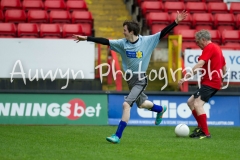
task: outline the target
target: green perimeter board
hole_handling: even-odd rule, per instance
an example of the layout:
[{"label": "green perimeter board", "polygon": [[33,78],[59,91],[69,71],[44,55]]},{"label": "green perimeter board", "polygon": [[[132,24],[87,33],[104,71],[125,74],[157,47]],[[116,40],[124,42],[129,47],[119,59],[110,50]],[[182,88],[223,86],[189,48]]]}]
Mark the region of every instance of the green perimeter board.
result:
[{"label": "green perimeter board", "polygon": [[108,123],[107,95],[95,94],[0,94],[0,124],[44,124],[53,125],[57,124],[61,125],[65,124],[86,125],[92,124],[93,125],[107,125]]}]

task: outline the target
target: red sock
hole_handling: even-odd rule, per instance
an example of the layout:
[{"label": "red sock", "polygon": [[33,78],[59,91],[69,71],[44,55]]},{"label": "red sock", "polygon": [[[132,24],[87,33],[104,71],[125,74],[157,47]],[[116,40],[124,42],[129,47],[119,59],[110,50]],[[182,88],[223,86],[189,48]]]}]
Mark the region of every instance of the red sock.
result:
[{"label": "red sock", "polygon": [[198,127],[201,128],[202,128],[199,122],[198,116],[195,110],[192,110],[192,113],[198,124]]},{"label": "red sock", "polygon": [[207,118],[206,114],[202,114],[198,116],[199,121],[201,126],[202,131],[207,135],[209,135],[209,133],[207,123]]}]

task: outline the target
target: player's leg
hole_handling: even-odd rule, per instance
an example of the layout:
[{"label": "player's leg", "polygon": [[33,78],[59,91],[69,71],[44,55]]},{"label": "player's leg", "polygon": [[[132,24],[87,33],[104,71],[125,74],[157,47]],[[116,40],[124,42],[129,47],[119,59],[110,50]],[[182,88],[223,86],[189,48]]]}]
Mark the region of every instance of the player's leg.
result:
[{"label": "player's leg", "polygon": [[148,99],[146,95],[142,92],[140,96],[139,95],[139,99],[136,102],[138,106],[138,108],[144,108],[154,112],[157,112],[156,120],[155,121],[155,125],[159,125],[161,123],[162,119],[162,117],[164,113],[167,109],[167,107],[165,106],[157,105],[152,102],[148,100],[146,99]]},{"label": "player's leg", "polygon": [[204,102],[208,102],[208,101],[218,90],[208,86],[202,85],[197,96],[194,95],[195,100],[194,102],[194,106],[198,116],[199,122],[200,123],[202,132],[197,138],[201,139],[205,138],[209,138],[211,137],[208,129],[207,120],[207,116],[204,110],[203,105],[206,103]]},{"label": "player's leg", "polygon": [[201,94],[199,97],[195,99],[194,104],[197,115],[198,115],[197,118],[198,119],[201,126],[201,130],[199,134],[197,134],[199,135],[193,138],[200,138],[200,136],[205,136],[209,138],[210,138],[210,134],[208,130],[207,121],[207,117],[205,112],[203,106],[205,103],[205,101],[201,99]]},{"label": "player's leg", "polygon": [[[141,94],[145,89],[147,85],[147,79],[138,80],[138,76],[134,76],[127,82],[129,86],[130,92],[128,96],[126,98],[125,96],[125,101],[123,104],[123,109],[122,118],[118,126],[116,133],[110,137],[107,137],[108,142],[119,143],[122,136],[122,134],[130,118],[130,111],[133,104],[139,97]],[[143,76],[145,76],[144,74]]]},{"label": "player's leg", "polygon": [[116,131],[116,133],[111,136],[106,138],[107,141],[114,143],[120,143],[120,140],[122,136],[122,134],[124,130],[127,125],[128,122],[130,118],[130,114],[131,106],[126,102],[124,102],[123,105],[123,111],[121,121],[119,123],[118,127]]},{"label": "player's leg", "polygon": [[[194,135],[194,133],[199,131],[201,127],[200,123],[199,122],[197,113],[194,106],[194,101],[195,99],[193,94],[188,100],[187,103],[190,109],[191,110],[194,117],[198,124],[197,128],[195,128],[192,135]],[[197,92],[194,93],[197,94],[198,90]],[[191,138],[191,135],[190,136]]]}]

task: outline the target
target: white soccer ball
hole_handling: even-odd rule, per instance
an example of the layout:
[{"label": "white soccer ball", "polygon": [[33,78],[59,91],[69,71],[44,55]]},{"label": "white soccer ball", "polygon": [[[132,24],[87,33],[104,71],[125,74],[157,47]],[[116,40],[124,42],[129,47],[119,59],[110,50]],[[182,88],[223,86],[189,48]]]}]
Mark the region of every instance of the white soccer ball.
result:
[{"label": "white soccer ball", "polygon": [[190,131],[189,127],[185,124],[178,124],[175,128],[175,132],[176,136],[180,137],[184,137],[188,136]]}]

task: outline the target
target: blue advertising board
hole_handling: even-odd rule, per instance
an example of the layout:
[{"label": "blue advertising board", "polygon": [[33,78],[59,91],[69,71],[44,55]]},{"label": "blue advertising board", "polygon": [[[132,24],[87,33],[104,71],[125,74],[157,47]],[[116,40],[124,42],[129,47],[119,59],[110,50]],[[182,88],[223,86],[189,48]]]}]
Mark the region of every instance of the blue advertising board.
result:
[{"label": "blue advertising board", "polygon": [[[205,113],[206,111],[208,125],[213,126],[238,126],[240,125],[239,121],[239,117],[240,111],[239,112],[240,100],[240,96],[215,96],[210,99],[208,103],[205,103],[204,107]],[[180,123],[184,123],[190,126],[196,126],[197,123],[192,115],[191,111],[186,103],[189,97],[190,96],[172,96],[152,95],[148,95],[149,100],[159,105],[166,105],[168,109],[163,116],[163,120],[161,125],[165,125],[174,126]],[[130,119],[127,125],[145,125],[149,126],[154,125],[155,117],[156,117],[156,113],[145,109],[141,109],[137,108],[136,104],[134,104],[131,110]],[[124,101],[124,95],[118,94],[113,94],[108,96],[109,106],[108,114],[109,118],[109,125],[117,125],[121,119],[122,113],[122,105]]]}]

